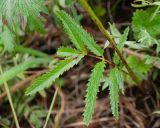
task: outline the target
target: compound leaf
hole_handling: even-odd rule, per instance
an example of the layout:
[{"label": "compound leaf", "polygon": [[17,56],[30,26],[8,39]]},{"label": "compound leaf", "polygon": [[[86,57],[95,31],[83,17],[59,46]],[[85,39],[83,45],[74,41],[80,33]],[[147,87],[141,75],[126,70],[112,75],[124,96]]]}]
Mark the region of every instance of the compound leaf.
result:
[{"label": "compound leaf", "polygon": [[[158,37],[160,33],[160,29],[156,29],[159,28],[160,28],[160,15],[158,12],[154,18],[153,19],[153,15],[155,11],[155,8],[151,8],[153,9],[143,10],[137,10],[134,14],[132,20],[132,27],[134,34],[136,40],[141,43],[149,47],[154,45],[155,44],[159,45],[159,41],[157,40],[157,36]],[[158,46],[157,48],[157,52],[159,52],[160,50]]]}]

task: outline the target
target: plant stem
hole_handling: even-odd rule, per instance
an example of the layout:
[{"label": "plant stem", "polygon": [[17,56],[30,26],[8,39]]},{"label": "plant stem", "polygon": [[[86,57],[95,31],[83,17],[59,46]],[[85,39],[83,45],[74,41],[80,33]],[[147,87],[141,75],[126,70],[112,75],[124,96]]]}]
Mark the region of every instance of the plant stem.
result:
[{"label": "plant stem", "polygon": [[[4,85],[7,95],[9,101],[12,111],[14,117],[15,123],[17,128],[21,128],[20,127],[17,117],[13,104],[11,96],[8,85],[4,77],[3,77]],[[1,65],[0,66],[0,71],[2,75],[4,74],[3,73]]]},{"label": "plant stem", "polygon": [[115,64],[104,58],[103,58],[89,54],[86,55],[88,56],[102,60],[103,60],[114,67],[117,66]]},{"label": "plant stem", "polygon": [[127,72],[122,69],[121,69],[116,65],[110,61],[104,58],[98,57],[93,55],[87,54],[87,56],[95,58],[101,60],[103,60],[114,67],[116,67],[123,72],[128,75],[129,75],[128,72]]},{"label": "plant stem", "polygon": [[49,111],[47,115],[47,117],[43,128],[46,128],[47,126],[47,124],[49,120],[49,118],[51,114],[55,101],[58,91],[58,87],[55,92],[50,106]]},{"label": "plant stem", "polygon": [[79,0],[79,1],[89,14],[92,19],[98,27],[100,30],[111,44],[113,47],[115,51],[116,51],[124,65],[128,71],[129,74],[134,81],[135,81],[138,85],[139,81],[137,77],[130,67],[129,66],[124,58],[122,54],[119,50],[116,45],[116,43],[112,37],[109,33],[105,28],[99,19],[93,11],[89,4],[88,4],[87,0]]}]

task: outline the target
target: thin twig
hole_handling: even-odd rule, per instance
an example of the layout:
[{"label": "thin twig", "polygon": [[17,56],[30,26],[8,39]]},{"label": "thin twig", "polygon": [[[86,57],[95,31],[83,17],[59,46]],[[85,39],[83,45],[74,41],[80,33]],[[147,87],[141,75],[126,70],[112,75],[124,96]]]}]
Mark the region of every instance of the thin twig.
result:
[{"label": "thin twig", "polygon": [[112,45],[114,49],[117,53],[122,61],[127,70],[128,70],[129,74],[134,81],[135,81],[138,85],[139,81],[137,77],[130,67],[129,66],[124,58],[122,54],[117,47],[115,42],[111,35],[109,33],[105,28],[99,19],[93,11],[89,4],[88,4],[87,0],[79,0],[79,1],[89,14],[92,19],[98,27],[100,30],[111,44]]},{"label": "thin twig", "polygon": [[[94,124],[102,122],[106,122],[115,121],[113,118],[103,117],[101,118],[92,120],[90,124]],[[84,126],[86,124],[83,122],[77,122],[75,123],[67,124],[63,127],[67,128],[72,127]]]},{"label": "thin twig", "polygon": [[[20,127],[16,113],[14,108],[11,96],[8,85],[4,77],[3,78],[4,86],[6,91],[9,102],[11,107],[14,118],[15,122],[17,128],[21,128]],[[0,66],[0,71],[3,76],[3,73],[1,65]]]},{"label": "thin twig", "polygon": [[99,59],[99,60],[103,60],[114,67],[117,66],[115,64],[104,58],[103,58],[89,54],[86,55],[88,56]]},{"label": "thin twig", "polygon": [[87,56],[88,56],[99,59],[100,60],[102,60],[106,62],[114,67],[116,67],[123,72],[128,75],[129,75],[129,73],[125,71],[122,69],[121,69],[113,63],[110,61],[104,58],[98,57],[93,55],[87,54]]},{"label": "thin twig", "polygon": [[47,124],[49,120],[50,116],[52,112],[52,111],[55,101],[57,95],[58,89],[58,87],[55,92],[50,106],[49,111],[47,115],[47,117],[43,128],[46,128],[47,126]]},{"label": "thin twig", "polygon": [[58,89],[58,94],[61,98],[61,107],[55,118],[54,123],[54,127],[52,128],[58,128],[59,126],[60,121],[63,113],[64,112],[65,102],[65,97],[61,89],[59,88],[57,87],[59,86],[55,86],[56,89]]}]

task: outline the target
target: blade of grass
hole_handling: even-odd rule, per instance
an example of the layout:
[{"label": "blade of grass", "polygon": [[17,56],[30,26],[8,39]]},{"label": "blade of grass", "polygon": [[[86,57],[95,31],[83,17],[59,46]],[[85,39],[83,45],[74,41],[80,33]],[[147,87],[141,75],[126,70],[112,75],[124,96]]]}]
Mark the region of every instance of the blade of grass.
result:
[{"label": "blade of grass", "polygon": [[[5,79],[6,78],[3,78],[4,86],[7,93],[7,96],[11,107],[14,118],[16,126],[16,128],[20,128],[20,127],[16,113],[14,108],[11,96],[8,85]],[[3,73],[1,65],[0,66],[0,71],[3,76]]]},{"label": "blade of grass", "polygon": [[58,87],[55,92],[50,106],[49,111],[47,115],[47,117],[44,125],[43,128],[47,128],[47,124],[49,120],[51,114],[55,101],[58,91]]},{"label": "blade of grass", "polygon": [[29,60],[13,67],[7,71],[2,74],[4,75],[0,75],[0,87],[2,83],[3,85],[3,78],[4,80],[4,77],[6,82],[11,79],[15,77],[17,74],[21,73],[26,70],[34,66],[35,64],[35,66],[48,62],[48,63],[52,61],[51,60],[47,58],[37,58],[33,59],[27,59]]},{"label": "blade of grass", "polygon": [[54,59],[48,55],[47,54],[37,50],[30,48],[25,47],[20,45],[16,45],[15,48],[15,50],[16,52],[27,53],[37,57],[47,58],[51,60]]}]

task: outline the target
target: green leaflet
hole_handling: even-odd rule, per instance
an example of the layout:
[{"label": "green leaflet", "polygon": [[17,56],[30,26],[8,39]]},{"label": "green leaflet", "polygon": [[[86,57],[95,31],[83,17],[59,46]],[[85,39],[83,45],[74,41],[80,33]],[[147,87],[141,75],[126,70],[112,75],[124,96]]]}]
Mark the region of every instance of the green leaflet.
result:
[{"label": "green leaflet", "polygon": [[92,114],[93,114],[96,101],[97,93],[99,91],[99,87],[100,81],[101,80],[103,76],[103,72],[105,67],[105,63],[104,62],[100,62],[96,64],[94,68],[90,77],[89,82],[87,85],[88,87],[86,92],[87,92],[86,96],[85,97],[85,101],[86,105],[85,103],[84,115],[83,113],[84,117],[84,121],[86,125],[90,125],[89,124],[92,118]]},{"label": "green leaflet", "polygon": [[116,38],[120,38],[121,34],[116,27],[115,24],[111,24],[109,23],[110,30],[113,37]]},{"label": "green leaflet", "polygon": [[[23,24],[22,18],[30,24],[35,30],[39,31],[43,31],[43,25],[39,17],[41,12],[47,13],[47,9],[44,5],[44,0],[1,0],[0,3],[0,13],[4,16],[5,16],[8,22],[12,22],[12,21],[21,23]],[[19,18],[19,22],[18,20]],[[18,23],[14,23],[16,24]]]},{"label": "green leaflet", "polygon": [[78,24],[74,21],[75,20],[71,18],[68,14],[63,11],[59,11],[58,13],[57,11],[57,17],[62,21],[63,25],[64,28],[67,35],[68,35],[75,47],[81,51],[85,51],[85,47],[80,37],[78,27],[77,28]]},{"label": "green leaflet", "polygon": [[35,65],[43,64],[44,63],[48,62],[48,63],[52,61],[49,59],[41,58],[43,59],[40,58],[38,59],[32,59],[18,65],[17,65],[14,67],[3,73],[5,74],[1,75],[0,76],[0,85],[4,83],[3,82],[4,78],[6,82],[7,81],[11,79],[17,75],[17,74],[21,73],[27,69],[33,67]]},{"label": "green leaflet", "polygon": [[44,74],[36,79],[31,85],[31,86],[27,88],[26,93],[28,95],[33,94],[44,89],[44,88],[49,87],[52,83],[52,82],[66,71],[67,71],[75,65],[79,63],[78,62],[83,58],[83,55],[80,55],[79,57],[75,59],[75,58],[63,60],[58,63],[54,68],[45,74]]},{"label": "green leaflet", "polygon": [[124,46],[126,41],[127,41],[127,39],[129,31],[129,27],[127,27],[124,31],[124,32],[120,38],[118,45],[117,44],[118,49],[122,52]]},{"label": "green leaflet", "polygon": [[[127,41],[127,37],[129,32],[129,28],[127,27],[124,31],[124,32],[120,37],[119,42],[117,46],[120,51],[122,52],[124,46],[126,41]],[[118,55],[117,56],[117,52],[116,54],[115,52],[113,60],[115,64],[117,64],[118,65],[120,61],[120,59]]]},{"label": "green leaflet", "polygon": [[[153,9],[141,10],[137,10],[134,14],[132,20],[132,27],[134,34],[135,39],[141,43],[149,47],[154,45],[155,44],[159,45],[160,42],[157,37],[160,33],[160,29],[157,28],[160,28],[160,15],[158,12],[154,18],[153,19],[153,15],[155,11],[155,8],[151,8]],[[160,50],[159,46],[158,48],[157,46],[157,52],[159,52]]]},{"label": "green leaflet", "polygon": [[[115,69],[116,71],[115,77],[119,86],[119,90],[120,89],[122,94],[124,94],[124,75],[122,71],[117,68]],[[110,81],[109,77],[106,77],[106,75],[103,79],[104,84],[102,86],[102,90],[104,90],[109,86],[110,82]]]},{"label": "green leaflet", "polygon": [[103,52],[105,52],[100,48],[99,44],[98,46],[92,37],[91,37],[89,33],[88,33],[79,25],[65,12],[64,11],[61,11],[57,12],[57,14],[58,17],[62,22],[66,32],[70,38],[72,42],[75,46],[75,47],[83,52],[85,51],[84,44],[88,47],[91,51],[92,52],[96,55],[99,56],[103,56]]},{"label": "green leaflet", "polygon": [[122,94],[124,94],[124,75],[122,71],[117,68],[114,70],[116,70],[116,74],[115,75],[117,76],[115,76],[117,80],[117,82],[119,86],[119,88]]},{"label": "green leaflet", "polygon": [[119,101],[118,97],[118,93],[119,87],[118,86],[119,82],[118,84],[119,81],[117,79],[117,73],[118,69],[116,68],[114,68],[110,71],[109,76],[109,87],[110,101],[112,113],[115,118],[118,118],[119,117],[118,104]]},{"label": "green leaflet", "polygon": [[71,57],[77,56],[81,53],[77,50],[73,48],[64,47],[60,47],[59,49],[58,47],[57,55],[58,55],[62,57],[68,57],[73,56]]},{"label": "green leaflet", "polygon": [[14,48],[15,38],[13,34],[13,32],[12,34],[6,25],[5,27],[4,25],[3,30],[4,31],[0,32],[0,45],[2,43],[4,47],[4,51],[5,50],[9,52],[12,52]]}]

